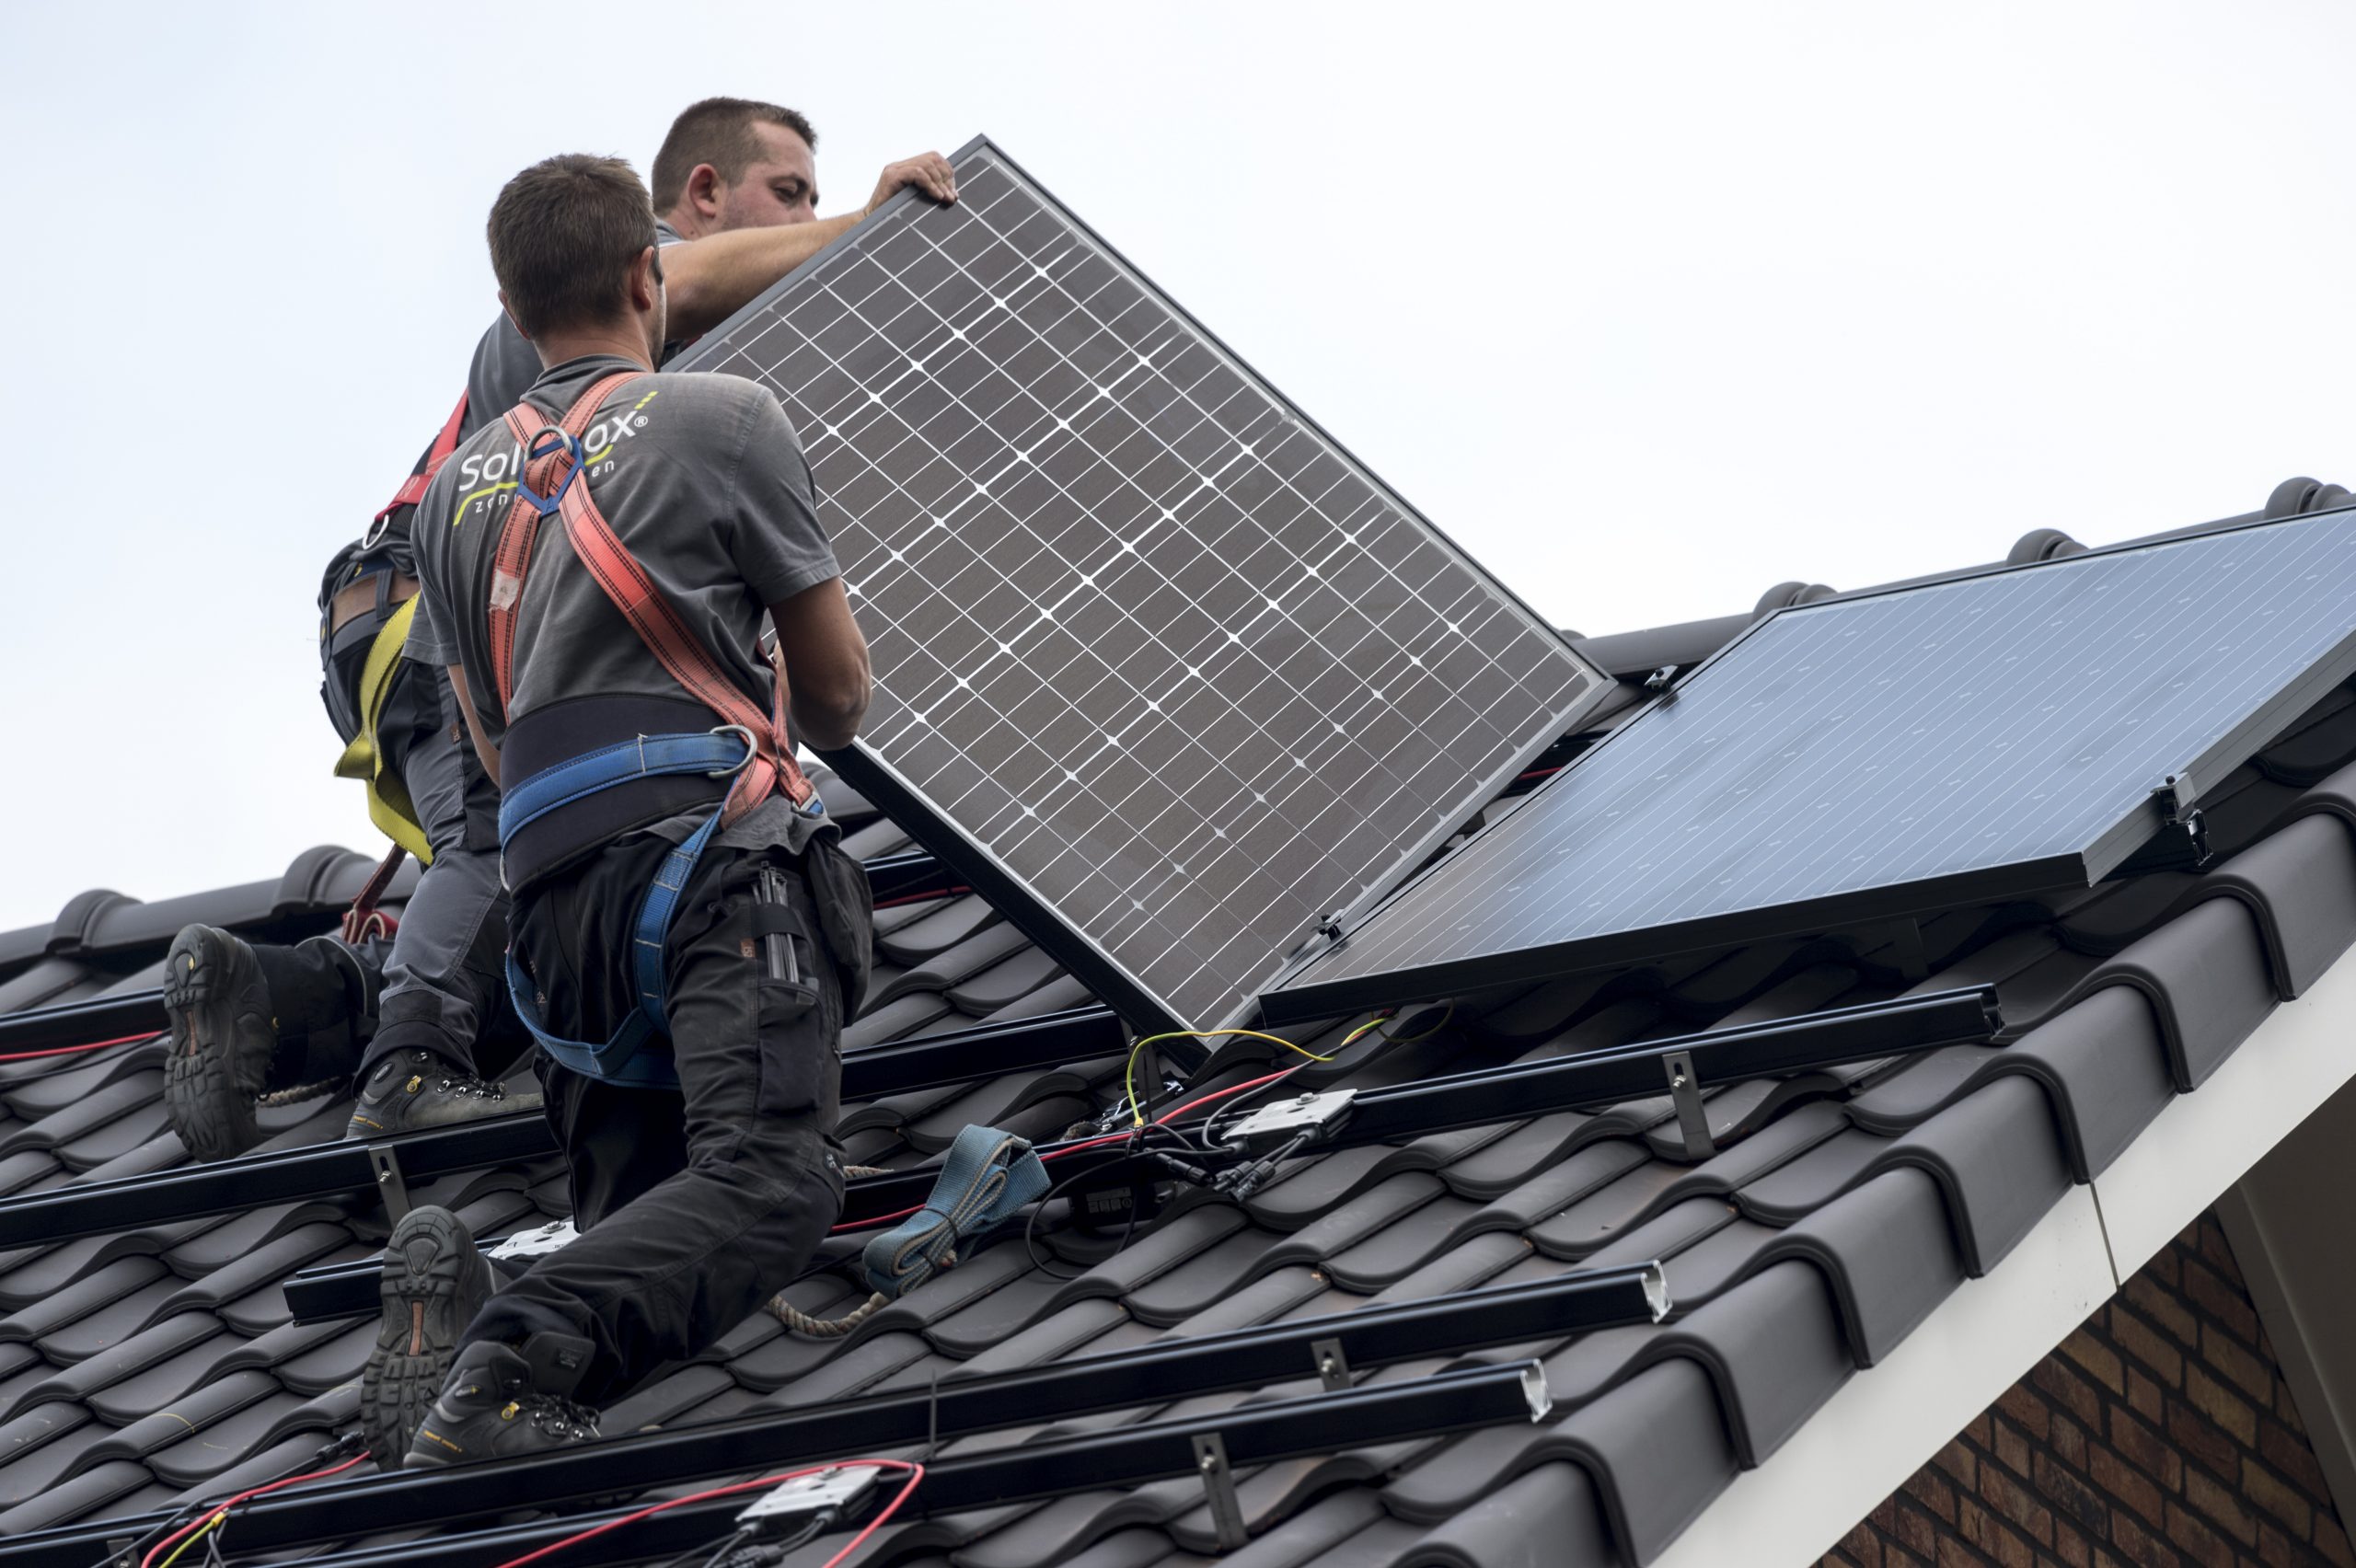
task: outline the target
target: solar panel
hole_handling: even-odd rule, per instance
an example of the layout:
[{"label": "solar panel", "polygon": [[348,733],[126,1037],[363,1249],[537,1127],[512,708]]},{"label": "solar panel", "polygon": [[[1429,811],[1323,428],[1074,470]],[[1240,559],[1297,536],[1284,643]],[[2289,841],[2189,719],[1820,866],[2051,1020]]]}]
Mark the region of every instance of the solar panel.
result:
[{"label": "solar panel", "polygon": [[876,673],[876,701],[842,773],[1140,1028],[1231,1023],[1317,925],[1384,894],[1598,699],[1604,682],[1567,644],[983,139],[955,155],[960,202],[942,209],[904,194],[702,342],[679,366],[746,375],[779,391],[803,438]]},{"label": "solar panel", "polygon": [[2356,669],[2356,513],[2340,512],[2085,554],[2051,562],[1826,600],[1764,619],[1469,843],[1311,957],[1263,998],[1266,1017],[1280,1022],[1997,897],[2092,883],[2155,836],[2166,821],[2153,791],[2172,776],[2193,800]]}]

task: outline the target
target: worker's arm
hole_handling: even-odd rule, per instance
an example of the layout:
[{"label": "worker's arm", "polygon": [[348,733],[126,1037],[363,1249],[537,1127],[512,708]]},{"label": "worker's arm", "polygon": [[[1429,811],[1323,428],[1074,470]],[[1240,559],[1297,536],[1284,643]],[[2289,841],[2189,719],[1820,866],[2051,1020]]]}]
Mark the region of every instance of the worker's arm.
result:
[{"label": "worker's arm", "polygon": [[768,606],[777,633],[779,674],[790,695],[792,728],[796,737],[820,752],[846,747],[855,736],[871,698],[871,671],[867,645],[849,607],[841,579],[835,576]]},{"label": "worker's arm", "polygon": [[912,187],[936,202],[950,202],[955,200],[953,171],[940,155],[929,154],[887,166],[866,209],[832,218],[717,233],[665,247],[661,255],[666,300],[666,337],[678,341],[689,340],[712,329],[854,225],[899,190]]},{"label": "worker's arm", "polygon": [[463,666],[455,663],[445,666],[451,686],[477,755],[494,787],[501,783],[500,752],[488,742],[471,698]]}]

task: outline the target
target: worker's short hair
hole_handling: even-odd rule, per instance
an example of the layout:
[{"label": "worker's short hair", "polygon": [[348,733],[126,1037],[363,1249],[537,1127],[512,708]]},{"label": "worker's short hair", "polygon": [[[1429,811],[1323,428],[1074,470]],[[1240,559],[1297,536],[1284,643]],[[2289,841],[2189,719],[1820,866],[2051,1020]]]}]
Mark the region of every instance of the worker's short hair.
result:
[{"label": "worker's short hair", "polygon": [[807,118],[799,111],[775,104],[729,97],[711,97],[691,105],[676,117],[653,163],[653,201],[657,213],[668,213],[683,197],[687,179],[699,165],[711,164],[724,183],[733,185],[763,150],[752,129],[760,122],[780,125],[794,133],[814,151],[818,136]]},{"label": "worker's short hair", "polygon": [[491,264],[509,310],[526,336],[609,321],[621,312],[629,270],[641,253],[656,244],[655,221],[648,192],[630,165],[618,158],[575,154],[553,156],[526,167],[508,181],[491,208],[487,228]]}]

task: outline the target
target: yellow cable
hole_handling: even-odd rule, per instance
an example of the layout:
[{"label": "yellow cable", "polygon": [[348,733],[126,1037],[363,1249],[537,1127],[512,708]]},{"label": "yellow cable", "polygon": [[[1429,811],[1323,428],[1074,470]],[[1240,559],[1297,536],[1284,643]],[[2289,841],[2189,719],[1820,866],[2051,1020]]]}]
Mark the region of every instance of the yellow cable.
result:
[{"label": "yellow cable", "polygon": [[1392,1036],[1384,1027],[1397,1017],[1395,1009],[1379,1014],[1350,1032],[1337,1046],[1337,1050],[1345,1049],[1371,1032],[1380,1032],[1387,1042],[1395,1044],[1416,1043],[1432,1037],[1444,1028],[1452,1018],[1455,1003],[1451,999],[1447,1005],[1439,1020],[1424,1031],[1410,1036]]},{"label": "yellow cable", "polygon": [[157,1568],[169,1568],[201,1540],[223,1525],[228,1513],[224,1509],[215,1513],[202,1527],[192,1533],[175,1549],[170,1555],[163,1560]]},{"label": "yellow cable", "polygon": [[1137,1092],[1134,1075],[1138,1055],[1146,1045],[1174,1038],[1208,1039],[1230,1036],[1246,1037],[1267,1041],[1318,1062],[1331,1062],[1333,1057],[1313,1053],[1288,1040],[1259,1031],[1237,1028],[1210,1031],[1173,1031],[1141,1038],[1133,1044],[1125,1071],[1125,1087],[1126,1101],[1133,1113],[1135,1126],[1145,1126],[1146,1121]]}]

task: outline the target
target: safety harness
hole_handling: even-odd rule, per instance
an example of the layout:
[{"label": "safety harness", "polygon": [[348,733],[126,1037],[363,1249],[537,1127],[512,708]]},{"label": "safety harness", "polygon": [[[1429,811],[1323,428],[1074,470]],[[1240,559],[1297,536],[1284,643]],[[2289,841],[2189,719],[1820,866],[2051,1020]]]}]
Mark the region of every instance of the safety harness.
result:
[{"label": "safety harness", "polygon": [[[398,848],[430,865],[433,854],[413,802],[398,773],[387,770],[379,723],[400,671],[401,656],[415,612],[418,582],[378,548],[396,515],[420,502],[428,485],[456,449],[468,403],[463,392],[421,466],[376,514],[366,535],[330,567],[329,585],[322,595],[321,640],[329,676],[322,691],[332,719],[349,742],[334,766],[335,776],[363,781],[370,818]],[[364,638],[367,648],[356,678],[349,670],[350,657]]]},{"label": "safety harness", "polygon": [[668,1053],[641,1051],[653,1038],[668,1033],[664,942],[688,878],[710,837],[773,794],[783,794],[803,813],[818,815],[824,805],[795,761],[786,724],[787,690],[780,673],[768,711],[746,696],[692,633],[612,530],[582,478],[583,434],[606,399],[643,372],[622,372],[599,378],[551,426],[527,402],[508,412],[504,421],[522,449],[521,467],[496,548],[487,612],[491,658],[502,716],[513,705],[516,621],[537,527],[551,513],[560,519],[573,554],[667,672],[722,722],[710,731],[634,735],[547,766],[505,787],[498,827],[503,854],[530,824],[622,786],[654,778],[698,775],[733,778],[726,794],[695,833],[667,855],[644,897],[633,932],[631,974],[638,1005],[616,1033],[602,1045],[566,1040],[544,1029],[533,985],[511,951],[508,980],[519,1015],[540,1046],[569,1069],[613,1083],[649,1088],[678,1088],[676,1065]]}]

